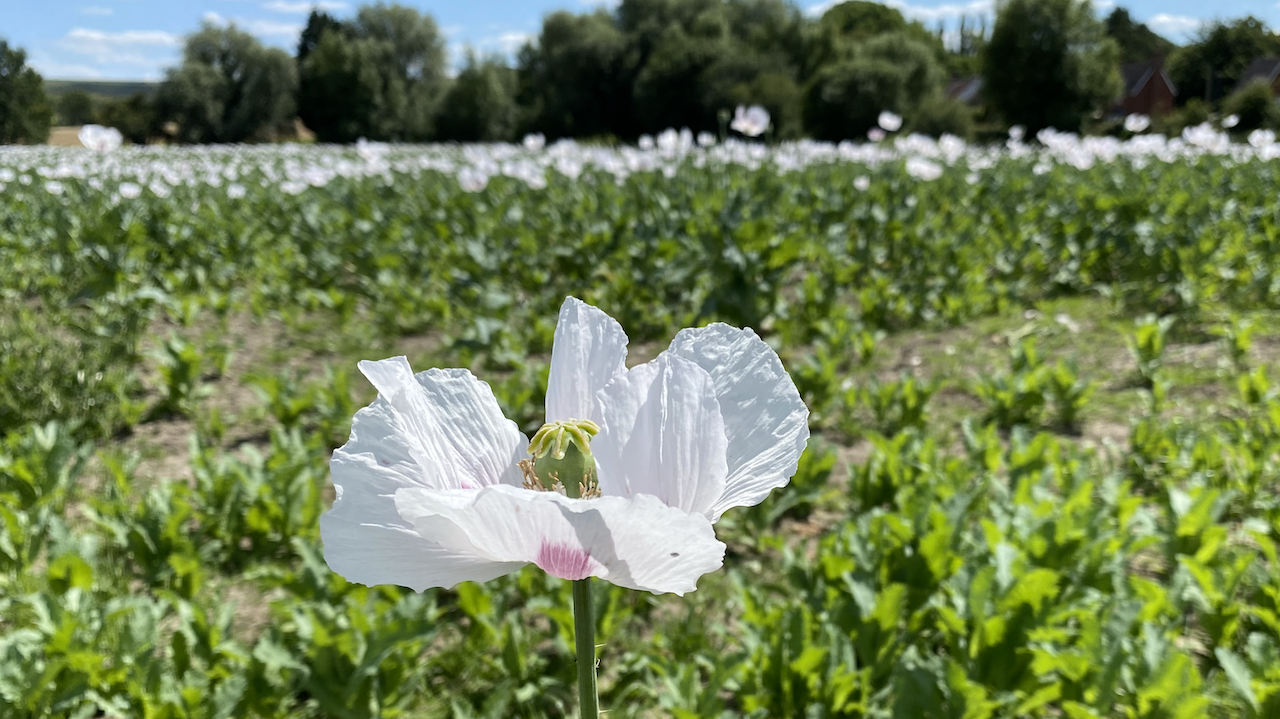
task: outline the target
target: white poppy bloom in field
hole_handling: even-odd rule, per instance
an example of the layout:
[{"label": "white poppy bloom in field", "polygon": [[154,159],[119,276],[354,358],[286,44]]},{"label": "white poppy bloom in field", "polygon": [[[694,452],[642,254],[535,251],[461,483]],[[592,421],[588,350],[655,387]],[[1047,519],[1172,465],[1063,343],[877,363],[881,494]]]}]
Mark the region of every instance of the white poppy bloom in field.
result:
[{"label": "white poppy bloom in field", "polygon": [[119,130],[94,124],[82,126],[77,136],[81,144],[87,148],[99,152],[108,152],[118,149],[123,143],[123,137]]},{"label": "white poppy bloom in field", "polygon": [[771,120],[770,114],[761,106],[757,105],[747,106],[739,105],[736,109],[734,117],[729,125],[731,129],[749,137],[756,137],[762,135],[767,129]]},{"label": "white poppy bloom in field", "polygon": [[1014,125],[1009,128],[1008,135],[1010,139],[1016,142],[1021,142],[1025,136],[1026,128],[1022,125]]},{"label": "white poppy bloom in field", "polygon": [[873,142],[880,142],[886,138],[886,131],[879,127],[872,127],[867,132],[868,139]]},{"label": "white poppy bloom in field", "polygon": [[1249,144],[1256,149],[1263,149],[1268,147],[1275,143],[1276,138],[1276,134],[1273,130],[1267,129],[1255,129],[1249,134],[1248,139]]},{"label": "white poppy bloom in field", "polygon": [[534,152],[541,151],[546,146],[546,139],[544,134],[540,133],[532,133],[524,136],[522,143],[524,148],[529,151]]},{"label": "white poppy bloom in field", "polygon": [[415,590],[497,578],[531,564],[567,581],[597,577],[620,586],[659,593],[694,591],[698,577],[721,567],[725,548],[711,527],[728,508],[755,505],[791,478],[808,438],[808,411],[775,352],[752,331],[721,324],[680,331],[667,350],[650,362],[626,369],[627,339],[617,322],[596,308],[569,297],[561,308],[554,339],[546,405],[546,423],[531,442],[502,414],[489,386],[464,369],[432,369],[415,375],[404,357],[360,363],[360,369],[378,390],[378,399],[355,415],[349,442],[334,452],[330,465],[337,499],[320,523],[326,561],[333,570],[354,583],[403,585]]},{"label": "white poppy bloom in field", "polygon": [[1124,129],[1131,133],[1141,133],[1150,127],[1150,120],[1149,116],[1141,114],[1129,114],[1124,121]]},{"label": "white poppy bloom in field", "polygon": [[489,181],[489,175],[481,169],[468,166],[458,170],[456,177],[461,187],[468,192],[478,192],[484,189],[487,185]]},{"label": "white poppy bloom in field", "polygon": [[878,115],[877,123],[879,127],[888,132],[895,132],[902,128],[903,121],[902,117],[889,111],[883,111]]},{"label": "white poppy bloom in field", "polygon": [[390,146],[386,143],[370,141],[363,137],[357,139],[356,148],[357,153],[366,163],[373,164],[380,164],[390,150]]},{"label": "white poppy bloom in field", "polygon": [[1235,114],[1231,114],[1222,119],[1221,126],[1225,129],[1231,129],[1237,126],[1240,120],[1239,116]]},{"label": "white poppy bloom in field", "polygon": [[932,181],[941,177],[943,170],[942,166],[934,162],[922,157],[915,156],[909,158],[906,162],[906,169],[909,175],[917,179],[928,181]]}]

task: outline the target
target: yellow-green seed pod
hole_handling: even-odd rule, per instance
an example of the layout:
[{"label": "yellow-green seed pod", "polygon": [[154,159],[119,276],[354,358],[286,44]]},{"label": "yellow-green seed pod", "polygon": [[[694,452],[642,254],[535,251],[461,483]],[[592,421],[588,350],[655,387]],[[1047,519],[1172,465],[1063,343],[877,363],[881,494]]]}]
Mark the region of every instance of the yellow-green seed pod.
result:
[{"label": "yellow-green seed pod", "polygon": [[590,438],[599,432],[599,427],[589,420],[569,420],[544,424],[535,435],[529,446],[529,452],[533,456],[532,470],[541,489],[551,491],[564,491],[565,495],[574,498],[599,496],[596,462],[590,450]]}]

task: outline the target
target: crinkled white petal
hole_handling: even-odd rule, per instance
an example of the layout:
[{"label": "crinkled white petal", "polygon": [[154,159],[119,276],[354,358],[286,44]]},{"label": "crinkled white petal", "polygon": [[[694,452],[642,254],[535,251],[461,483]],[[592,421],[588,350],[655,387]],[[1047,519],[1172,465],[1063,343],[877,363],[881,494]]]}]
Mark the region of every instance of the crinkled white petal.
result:
[{"label": "crinkled white petal", "polygon": [[618,374],[624,372],[627,349],[627,337],[618,323],[602,311],[575,298],[569,296],[562,305],[555,330],[546,401],[546,422],[576,419],[598,420],[594,398],[596,393]]},{"label": "crinkled white petal", "polygon": [[[370,586],[390,584],[408,587],[419,592],[430,587],[451,587],[462,581],[484,582],[520,569],[525,563],[496,562],[474,553],[457,552],[424,538],[395,512],[394,501],[373,503],[357,512],[329,512],[319,520],[325,560],[332,570],[349,581]],[[375,516],[370,510],[383,510],[381,516]]]},{"label": "crinkled white petal", "polygon": [[[335,453],[376,455],[380,463],[421,479],[421,485],[439,488],[478,488],[497,483],[522,484],[517,462],[526,456],[528,442],[515,423],[505,418],[489,386],[464,369],[430,369],[415,376],[404,356],[380,361],[361,361],[359,367],[381,395],[373,405],[357,413],[353,423],[352,439]],[[400,466],[410,459],[418,471]]]},{"label": "crinkled white petal", "polygon": [[528,442],[517,426],[503,417],[490,388],[465,370],[430,370],[414,376],[403,357],[375,362],[362,362],[359,366],[379,391],[379,398],[355,415],[349,442],[332,454],[331,473],[337,496],[333,508],[320,519],[326,561],[332,569],[350,581],[366,584],[395,584],[421,590],[430,586],[449,586],[465,580],[484,581],[517,569],[469,554],[456,552],[423,538],[396,511],[394,497],[397,490],[410,487],[440,489],[478,488],[498,483],[521,483],[517,460],[523,456]]},{"label": "crinkled white petal", "polygon": [[597,460],[601,492],[607,496],[654,495],[668,505],[690,513],[710,515],[712,508],[725,492],[727,472],[727,437],[712,377],[694,362],[665,352],[653,361],[636,367],[614,379],[596,396],[603,422],[601,432],[592,440],[592,451]]},{"label": "crinkled white petal", "polygon": [[668,352],[696,363],[712,377],[728,441],[728,474],[724,493],[713,505],[709,517],[715,522],[728,508],[758,504],[774,489],[785,485],[794,474],[809,437],[808,410],[776,353],[750,329],[740,329],[718,323],[702,328],[681,330],[671,343]]},{"label": "crinkled white petal", "polygon": [[696,589],[697,578],[722,566],[725,546],[716,539],[713,528],[705,516],[685,513],[648,495],[574,499],[552,492],[539,492],[495,484],[477,492],[407,488],[396,492],[396,505],[402,517],[413,524],[421,536],[460,554],[474,552],[479,559],[503,563],[534,563],[552,575],[573,580],[594,576],[620,586],[659,593],[682,594]]}]

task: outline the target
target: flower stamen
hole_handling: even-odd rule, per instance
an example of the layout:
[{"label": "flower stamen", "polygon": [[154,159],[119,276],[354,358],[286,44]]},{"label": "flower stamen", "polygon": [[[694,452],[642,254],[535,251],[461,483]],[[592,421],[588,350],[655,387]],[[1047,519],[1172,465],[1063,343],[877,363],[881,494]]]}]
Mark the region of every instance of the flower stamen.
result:
[{"label": "flower stamen", "polygon": [[588,420],[568,420],[545,423],[538,431],[530,443],[528,451],[534,457],[530,460],[521,460],[519,464],[524,480],[524,487],[537,491],[556,491],[573,498],[591,498],[600,496],[595,459],[590,450],[590,438],[600,431],[599,426]]}]

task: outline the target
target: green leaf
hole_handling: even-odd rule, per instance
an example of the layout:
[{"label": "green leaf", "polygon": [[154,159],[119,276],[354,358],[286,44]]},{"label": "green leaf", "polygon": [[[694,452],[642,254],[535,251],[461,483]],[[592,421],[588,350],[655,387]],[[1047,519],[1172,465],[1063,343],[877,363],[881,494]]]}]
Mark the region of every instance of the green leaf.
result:
[{"label": "green leaf", "polygon": [[1214,652],[1231,685],[1251,706],[1256,712],[1260,707],[1259,703],[1252,686],[1252,677],[1248,667],[1243,659],[1226,647],[1216,647]]}]

